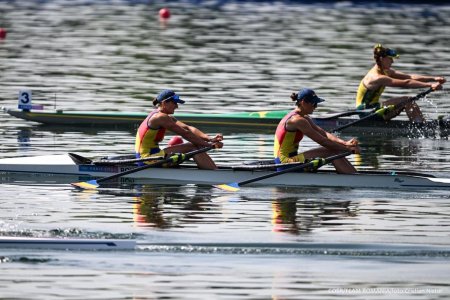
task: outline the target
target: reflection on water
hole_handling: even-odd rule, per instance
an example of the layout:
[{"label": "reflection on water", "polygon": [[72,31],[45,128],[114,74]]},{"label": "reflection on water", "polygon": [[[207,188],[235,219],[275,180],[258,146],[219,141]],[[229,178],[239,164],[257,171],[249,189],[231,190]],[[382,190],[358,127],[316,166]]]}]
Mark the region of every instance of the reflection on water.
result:
[{"label": "reflection on water", "polygon": [[354,210],[351,209],[351,201],[299,201],[298,197],[292,196],[291,197],[274,200],[271,204],[272,210],[272,223],[274,232],[282,232],[297,235],[310,233],[315,230],[322,227],[331,226],[336,227],[344,220],[355,215]]},{"label": "reflection on water", "polygon": [[[194,186],[187,186],[173,187],[149,185],[133,185],[133,215],[136,226],[163,229],[190,227],[196,223],[200,224],[219,223],[228,218],[225,214],[220,213],[222,205],[226,203],[242,203],[255,201],[252,197],[237,194],[223,195],[218,198],[212,195],[214,191],[204,187]],[[281,190],[271,193],[273,200],[268,201],[267,207],[272,211],[270,221],[272,225],[271,231],[296,235],[305,234],[323,226],[338,226],[341,219],[345,219],[355,215],[355,205],[351,205],[350,201],[333,201],[327,200],[311,201],[299,200],[299,196],[287,195]],[[106,190],[99,193],[111,193]]]},{"label": "reflection on water", "polygon": [[190,187],[182,186],[178,188],[161,186],[155,192],[155,186],[151,185],[134,185],[135,194],[133,208],[134,219],[137,226],[142,227],[151,227],[163,229],[184,227],[188,224],[197,222],[204,222],[205,214],[214,209],[209,202],[211,196],[206,189],[195,186]]}]

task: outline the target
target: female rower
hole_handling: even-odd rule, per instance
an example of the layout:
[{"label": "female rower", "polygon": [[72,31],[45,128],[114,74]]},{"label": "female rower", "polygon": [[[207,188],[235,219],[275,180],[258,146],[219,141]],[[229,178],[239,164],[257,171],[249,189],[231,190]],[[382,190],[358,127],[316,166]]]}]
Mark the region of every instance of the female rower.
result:
[{"label": "female rower", "polygon": [[[291,98],[295,102],[297,107],[283,118],[278,125],[275,135],[274,146],[274,155],[276,163],[282,163],[301,162],[318,157],[326,157],[348,151],[359,154],[360,150],[357,139],[345,141],[324,130],[315,124],[309,116],[317,106],[317,104],[325,100],[318,97],[313,90],[305,88],[296,93],[292,93]],[[338,173],[354,173],[357,171],[350,162],[345,158],[336,159],[332,162],[335,168]],[[298,153],[299,144],[305,134],[311,139],[322,146],[304,152]]]},{"label": "female rower", "polygon": [[[419,75],[402,73],[391,68],[394,58],[400,57],[395,50],[383,47],[380,43],[374,47],[374,59],[376,63],[361,81],[357,91],[356,104],[356,109],[376,108],[380,108],[379,99],[386,86],[406,88],[431,88],[438,91],[446,81],[445,77]],[[405,96],[401,97],[392,98],[382,102],[382,106],[397,105],[397,108],[385,115],[385,119],[389,120],[398,115],[405,110],[410,120],[414,122],[425,122],[424,118],[419,107],[415,102],[407,101],[409,97]]]},{"label": "female rower", "polygon": [[[182,122],[175,119],[172,115],[178,107],[178,104],[186,103],[173,90],[164,90],[153,100],[153,104],[157,108],[151,112],[141,124],[137,131],[135,143],[136,158],[144,158],[154,156],[169,156],[175,153],[186,153],[200,148],[214,145],[215,148],[223,148],[223,134],[218,134],[212,138],[195,127],[186,125]],[[159,143],[163,140],[166,130],[168,130],[182,137],[190,142],[167,147],[161,150]],[[208,154],[205,152],[196,155],[193,157],[195,161],[200,169],[217,169],[216,165]]]}]

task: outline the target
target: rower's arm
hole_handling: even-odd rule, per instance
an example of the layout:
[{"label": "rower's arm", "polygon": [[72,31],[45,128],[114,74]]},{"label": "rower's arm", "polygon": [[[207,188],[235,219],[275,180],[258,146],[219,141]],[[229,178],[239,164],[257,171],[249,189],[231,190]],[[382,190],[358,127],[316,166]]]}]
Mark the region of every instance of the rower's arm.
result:
[{"label": "rower's arm", "polygon": [[211,137],[197,128],[192,126],[185,125],[185,124],[179,121],[176,123],[181,123],[186,126],[185,129],[191,132],[202,139],[206,141],[211,141],[212,139]]},{"label": "rower's arm", "polygon": [[201,146],[206,147],[211,145],[208,143],[208,139],[204,139],[205,134],[200,131],[198,132],[203,135],[198,136],[195,132],[190,130],[191,127],[187,125],[182,122],[170,117],[171,116],[165,116],[158,119],[158,125],[163,127],[172,132],[180,136],[197,146]]},{"label": "rower's arm", "polygon": [[320,127],[315,124],[311,119],[311,118],[305,116],[305,118],[311,126],[311,127],[322,135],[330,140],[343,145],[348,145],[348,143],[347,142],[328,132],[324,130]]},{"label": "rower's arm", "polygon": [[325,131],[313,123],[309,120],[305,118],[298,118],[295,122],[295,126],[307,136],[314,141],[324,147],[328,149],[336,150],[341,151],[354,151],[354,146],[347,146],[345,142],[333,135]]},{"label": "rower's arm", "polygon": [[410,79],[415,81],[424,82],[437,82],[441,84],[443,84],[447,81],[444,77],[440,76],[430,76],[415,74],[409,74],[403,73],[393,69],[390,69],[387,75],[392,78],[395,79],[406,80]]},{"label": "rower's arm", "polygon": [[221,133],[217,134],[213,137],[211,137],[207,134],[198,129],[198,128],[191,126],[185,124],[180,121],[177,121],[177,124],[181,127],[191,132],[195,135],[199,137],[205,141],[215,143],[223,141],[223,136]]},{"label": "rower's arm", "polygon": [[406,79],[411,79],[416,81],[425,82],[438,82],[442,84],[446,82],[445,78],[441,76],[431,76],[415,74],[406,74],[393,69],[390,69],[389,73],[387,74],[392,78],[405,80]]},{"label": "rower's arm", "polygon": [[400,87],[401,88],[429,88],[438,89],[438,86],[440,86],[440,83],[435,81],[427,82],[420,81],[410,78],[402,79],[394,78],[387,76],[380,76],[377,80],[377,85],[380,86]]}]

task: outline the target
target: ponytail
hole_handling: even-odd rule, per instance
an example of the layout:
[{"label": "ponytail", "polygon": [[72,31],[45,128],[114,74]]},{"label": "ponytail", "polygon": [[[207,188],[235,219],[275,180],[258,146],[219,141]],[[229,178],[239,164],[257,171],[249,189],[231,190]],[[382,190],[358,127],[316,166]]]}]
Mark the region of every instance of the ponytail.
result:
[{"label": "ponytail", "polygon": [[290,97],[292,101],[297,102],[297,100],[298,94],[294,92],[290,95]]},{"label": "ponytail", "polygon": [[374,59],[379,69],[384,73],[384,71],[381,63],[381,59],[385,56],[386,56],[386,48],[385,48],[380,44],[375,45],[375,46],[373,51]]}]

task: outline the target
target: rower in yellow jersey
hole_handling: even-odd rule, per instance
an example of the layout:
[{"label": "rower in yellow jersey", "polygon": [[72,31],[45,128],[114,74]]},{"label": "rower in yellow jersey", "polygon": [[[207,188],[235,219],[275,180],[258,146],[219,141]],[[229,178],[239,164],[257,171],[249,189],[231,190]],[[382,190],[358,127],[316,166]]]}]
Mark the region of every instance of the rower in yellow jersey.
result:
[{"label": "rower in yellow jersey", "polygon": [[[277,163],[305,162],[305,160],[312,159],[318,157],[326,157],[344,152],[350,151],[354,153],[360,153],[357,139],[352,139],[345,141],[317,126],[312,120],[309,115],[314,111],[318,103],[325,101],[318,97],[313,90],[305,88],[296,93],[292,93],[291,100],[295,102],[297,107],[286,115],[280,122],[276,130],[274,144],[274,155],[276,164]],[[357,171],[345,157],[331,161],[338,173],[354,173]],[[299,144],[305,135],[322,146],[298,153]]]},{"label": "rower in yellow jersey", "polygon": [[399,57],[396,51],[392,49],[383,47],[381,44],[376,44],[373,51],[375,64],[360,82],[357,92],[356,101],[356,109],[364,109],[373,108],[377,109],[381,106],[396,105],[396,109],[383,116],[387,121],[398,115],[404,110],[411,121],[416,122],[424,122],[425,120],[419,107],[414,101],[406,101],[410,98],[406,96],[388,99],[380,103],[380,98],[386,86],[392,87],[411,88],[423,88],[427,87],[436,90],[442,89],[442,85],[447,81],[444,77],[436,76],[428,76],[412,74],[406,74],[398,71],[391,68],[395,58]]},{"label": "rower in yellow jersey", "polygon": [[[151,112],[141,124],[137,131],[135,143],[136,158],[144,158],[154,156],[159,156],[166,157],[176,153],[186,153],[202,147],[207,147],[213,145],[217,148],[223,148],[223,135],[218,133],[215,137],[211,137],[193,126],[189,126],[178,120],[172,116],[179,105],[185,103],[173,90],[164,90],[153,100],[153,104],[157,108]],[[184,138],[189,143],[178,144],[161,149],[159,144],[164,138],[166,129]],[[217,168],[214,162],[206,152],[197,154],[193,157],[199,168],[204,169],[215,169]]]}]

